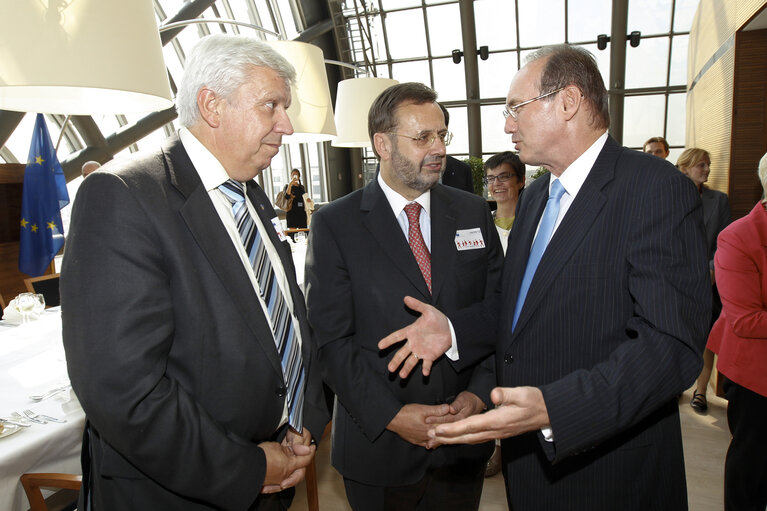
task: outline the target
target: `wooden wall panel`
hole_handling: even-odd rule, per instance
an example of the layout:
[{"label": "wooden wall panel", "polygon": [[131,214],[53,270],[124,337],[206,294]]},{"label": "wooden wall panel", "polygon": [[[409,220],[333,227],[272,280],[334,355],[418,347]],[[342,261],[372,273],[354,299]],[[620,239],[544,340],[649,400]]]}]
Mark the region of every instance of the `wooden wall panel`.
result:
[{"label": "wooden wall panel", "polygon": [[748,213],[761,196],[762,188],[757,177],[758,162],[767,150],[767,29],[757,31],[739,32],[736,36],[736,58],[733,101],[732,130],[732,137],[729,179],[730,202],[734,219],[738,218]]}]

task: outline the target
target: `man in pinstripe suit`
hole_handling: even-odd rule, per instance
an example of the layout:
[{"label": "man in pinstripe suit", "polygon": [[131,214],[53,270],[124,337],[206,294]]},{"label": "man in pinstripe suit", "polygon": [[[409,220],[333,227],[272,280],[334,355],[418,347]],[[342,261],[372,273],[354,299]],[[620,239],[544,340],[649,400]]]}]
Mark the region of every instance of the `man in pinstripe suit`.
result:
[{"label": "man in pinstripe suit", "polygon": [[[668,162],[619,146],[607,133],[609,122],[606,90],[592,54],[576,47],[558,46],[537,50],[513,79],[507,99],[505,127],[525,163],[545,166],[551,173],[535,181],[522,197],[509,244],[500,301],[488,300],[450,316],[458,345],[458,368],[495,349],[499,387],[493,390],[495,410],[448,425],[438,425],[430,434],[441,443],[473,443],[502,437],[508,503],[513,510],[598,509],[687,509],[687,500],[680,426],[675,396],[690,386],[699,371],[710,304],[710,292],[700,200],[695,191]],[[406,303],[423,314],[416,323],[383,339],[379,347],[408,339],[388,367],[405,375],[422,359],[424,374],[452,339],[446,317],[408,297]],[[561,186],[565,189],[554,214],[553,230],[525,294],[520,291],[534,241],[543,227],[550,190]]]}]

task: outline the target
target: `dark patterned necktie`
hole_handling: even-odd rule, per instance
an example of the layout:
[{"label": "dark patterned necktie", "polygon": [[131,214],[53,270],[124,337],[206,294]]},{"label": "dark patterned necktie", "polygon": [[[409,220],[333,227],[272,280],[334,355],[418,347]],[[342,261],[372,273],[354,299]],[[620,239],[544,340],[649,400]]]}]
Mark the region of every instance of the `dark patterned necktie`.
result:
[{"label": "dark patterned necktie", "polygon": [[276,346],[280,356],[283,373],[287,389],[289,424],[300,432],[302,427],[305,375],[299,343],[293,324],[289,307],[281,291],[261,234],[247,208],[242,184],[233,180],[229,180],[218,187],[231,203],[236,225],[250,262],[253,268],[258,286],[258,291],[267,308]]},{"label": "dark patterned necktie", "polygon": [[407,216],[409,225],[408,232],[408,239],[410,246],[430,293],[431,293],[431,270],[430,253],[424,241],[420,227],[420,216],[421,204],[414,202],[405,206],[404,210]]}]

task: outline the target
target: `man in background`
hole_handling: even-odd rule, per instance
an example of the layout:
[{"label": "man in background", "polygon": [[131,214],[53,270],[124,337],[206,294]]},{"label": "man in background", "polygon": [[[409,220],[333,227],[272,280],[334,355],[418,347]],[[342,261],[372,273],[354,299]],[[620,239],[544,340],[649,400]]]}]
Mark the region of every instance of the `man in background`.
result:
[{"label": "man in background", "polygon": [[[474,194],[474,187],[471,167],[466,163],[453,157],[448,155],[446,158],[445,168],[442,176],[441,183],[445,185],[460,189]],[[444,115],[446,128],[449,124],[449,112],[440,102],[439,105]]]},{"label": "man in background", "polygon": [[369,112],[369,135],[381,167],[377,178],[366,187],[329,204],[314,214],[307,255],[306,278],[307,305],[324,379],[336,395],[333,425],[332,465],[343,475],[347,498],[354,511],[411,510],[478,510],[486,463],[494,447],[491,441],[475,446],[437,446],[426,434],[435,423],[454,421],[483,411],[489,402],[489,391],[495,383],[492,358],[458,372],[445,360],[436,363],[429,378],[417,376],[401,381],[390,377],[386,369],[388,358],[379,355],[376,344],[382,336],[413,321],[412,312],[402,307],[401,297],[411,293],[448,314],[497,292],[503,253],[485,200],[438,184],[450,135],[433,90],[420,83],[404,83],[390,87],[375,100]]},{"label": "man in background", "polygon": [[646,141],[643,147],[643,151],[663,159],[667,159],[669,155],[669,147],[668,143],[664,137],[659,136],[657,137],[652,137]]},{"label": "man in background", "polygon": [[282,137],[293,132],[286,110],[291,102],[290,85],[296,75],[291,65],[264,43],[244,36],[213,35],[202,39],[188,59],[176,102],[182,128],[158,150],[129,159],[111,162],[82,182],[74,209],[61,278],[63,333],[70,379],[88,419],[83,448],[83,489],[78,509],[87,510],[280,510],[289,508],[292,492],[313,457],[312,435],[321,435],[327,420],[321,397],[321,384],[314,366],[302,294],[296,282],[290,249],[268,198],[254,180],[278,152]]}]

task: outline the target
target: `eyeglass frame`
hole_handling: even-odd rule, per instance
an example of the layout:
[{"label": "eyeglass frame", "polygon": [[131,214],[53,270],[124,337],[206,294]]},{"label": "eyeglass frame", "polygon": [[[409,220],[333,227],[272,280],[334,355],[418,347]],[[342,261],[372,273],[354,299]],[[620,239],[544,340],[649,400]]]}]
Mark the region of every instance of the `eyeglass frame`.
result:
[{"label": "eyeglass frame", "polygon": [[552,95],[564,90],[568,86],[565,86],[558,89],[545,93],[533,98],[511,106],[507,104],[502,111],[503,115],[506,119],[510,117],[516,121],[518,119],[518,115],[517,110],[523,106]]},{"label": "eyeglass frame", "polygon": [[449,145],[453,137],[453,133],[445,129],[444,136],[437,132],[431,131],[427,132],[430,134],[428,138],[423,138],[424,134],[418,137],[414,137],[409,135],[398,133],[391,131],[386,132],[386,133],[411,139],[415,142],[417,146],[424,148],[431,148],[438,137],[446,147]]},{"label": "eyeglass frame", "polygon": [[[506,182],[510,180],[514,177],[519,177],[513,172],[508,172],[494,176],[483,176],[483,182],[485,185],[489,185],[497,180],[502,183]],[[505,176],[502,180],[501,177],[505,175]]]}]

